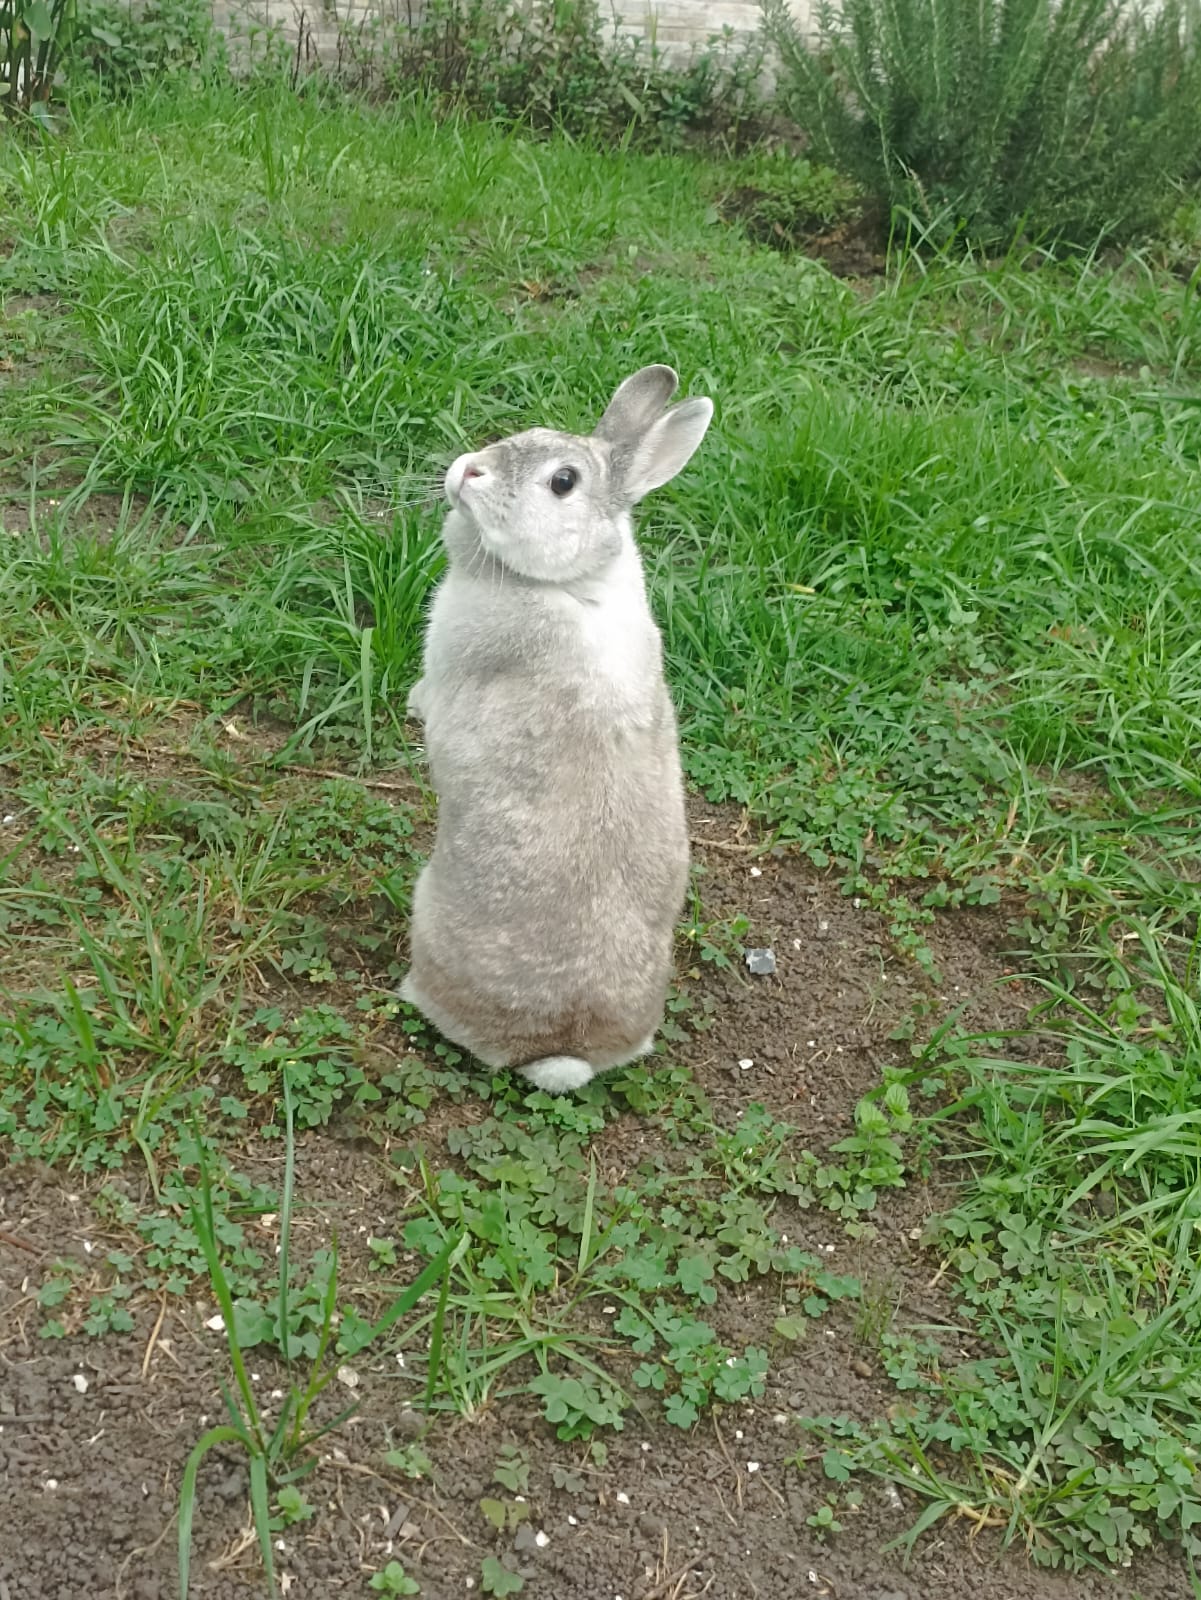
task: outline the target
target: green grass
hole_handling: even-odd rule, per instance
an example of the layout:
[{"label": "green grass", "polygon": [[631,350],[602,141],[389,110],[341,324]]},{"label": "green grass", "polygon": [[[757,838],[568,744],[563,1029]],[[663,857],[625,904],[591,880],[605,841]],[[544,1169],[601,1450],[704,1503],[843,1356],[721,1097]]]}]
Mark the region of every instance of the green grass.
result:
[{"label": "green grass", "polygon": [[[0,757],[7,777],[0,847],[0,1134],[11,1152],[103,1170],[140,1159],[157,1184],[164,1217],[138,1220],[137,1282],[183,1294],[221,1243],[230,1294],[254,1301],[263,1273],[242,1224],[271,1204],[214,1155],[220,1227],[197,1233],[191,1118],[277,1138],[274,1098],[287,1071],[301,1128],[337,1118],[413,1142],[405,1247],[430,1256],[461,1232],[470,1246],[449,1272],[437,1404],[469,1411],[516,1385],[568,1439],[618,1425],[638,1388],[686,1427],[711,1403],[754,1393],[774,1342],[854,1288],[781,1244],[770,1218],[775,1195],[826,1206],[857,1230],[911,1157],[952,1156],[943,1241],[967,1316],[996,1355],[946,1372],[914,1341],[882,1331],[894,1377],[921,1395],[908,1427],[831,1448],[830,1469],[890,1471],[940,1513],[968,1506],[1049,1561],[1119,1560],[1152,1532],[1195,1542],[1201,1312],[1192,1285],[1201,1092],[1197,981],[1201,716],[1200,296],[1160,250],[1114,261],[895,262],[871,294],[752,243],[716,209],[757,163],[613,153],[392,109],[192,85],[82,110],[62,142],[11,138],[0,153],[0,361]],[[538,421],[585,429],[629,370],[662,358],[719,405],[715,431],[686,476],[646,510],[642,539],[695,786],[743,806],[888,913],[896,943],[933,972],[923,930],[940,906],[1005,902],[1017,964],[1046,986],[1033,1047],[940,1034],[916,1039],[913,1084],[948,1088],[950,1112],[916,1116],[897,1077],[863,1107],[838,1167],[819,1167],[767,1121],[720,1131],[688,1084],[661,1063],[558,1107],[471,1074],[409,1020],[414,1050],[379,1084],[362,1063],[395,1025],[395,930],[417,862],[411,836],[428,802],[337,778],[408,762],[402,714],[438,553],[440,470],[467,444]],[[587,1141],[624,1108],[660,1113],[680,1151],[636,1195],[597,1188]],[[723,1282],[781,1276],[797,1309],[759,1345],[727,1352],[702,1316]],[[420,1124],[435,1095],[492,1101],[439,1177],[421,1165]],[[621,1335],[639,1363],[619,1380],[596,1358],[585,1313],[598,1294],[622,1301]],[[274,975],[313,984],[314,1004],[295,1015],[239,1002]],[[726,959],[699,906],[690,929],[704,961]],[[121,1309],[112,1293],[89,1310],[99,1328]]]}]

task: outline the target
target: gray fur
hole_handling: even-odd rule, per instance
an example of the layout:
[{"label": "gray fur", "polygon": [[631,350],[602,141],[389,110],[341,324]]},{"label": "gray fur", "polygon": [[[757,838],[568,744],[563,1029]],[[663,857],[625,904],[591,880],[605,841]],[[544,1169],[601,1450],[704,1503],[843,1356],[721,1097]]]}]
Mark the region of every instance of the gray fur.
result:
[{"label": "gray fur", "polygon": [[[661,366],[627,379],[589,440],[537,428],[458,460],[446,476],[451,508],[442,532],[450,563],[431,606],[422,679],[410,694],[410,711],[423,718],[431,777],[440,802],[435,848],[414,889],[411,966],[401,992],[447,1036],[492,1068],[516,1067],[547,1089],[564,1090],[646,1051],[660,1023],[672,967],[672,938],[687,888],[688,850],[675,715],[663,675],[660,637],[649,610],[629,513],[650,478],[663,482],[680,470],[700,442],[713,407],[695,400],[664,413],[677,379]],[[557,468],[568,464],[580,474],[577,486],[562,500],[548,487]]]}]

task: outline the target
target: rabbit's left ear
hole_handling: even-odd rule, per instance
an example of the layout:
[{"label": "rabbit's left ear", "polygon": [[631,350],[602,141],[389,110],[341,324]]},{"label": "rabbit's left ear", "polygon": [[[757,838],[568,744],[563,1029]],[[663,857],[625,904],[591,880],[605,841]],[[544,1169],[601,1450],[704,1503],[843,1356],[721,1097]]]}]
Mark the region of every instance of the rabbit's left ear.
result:
[{"label": "rabbit's left ear", "polygon": [[630,449],[621,453],[614,463],[621,491],[634,504],[650,491],[667,483],[683,469],[701,443],[712,419],[714,407],[711,399],[700,397],[685,402],[659,417]]}]

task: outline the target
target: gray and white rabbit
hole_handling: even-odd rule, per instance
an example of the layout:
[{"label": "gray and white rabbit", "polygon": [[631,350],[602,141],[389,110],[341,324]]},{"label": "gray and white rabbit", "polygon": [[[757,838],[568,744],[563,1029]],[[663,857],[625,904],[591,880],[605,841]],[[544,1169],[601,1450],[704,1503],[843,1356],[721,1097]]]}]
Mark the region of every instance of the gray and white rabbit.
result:
[{"label": "gray and white rabbit", "polygon": [[591,437],[535,428],[456,459],[445,478],[449,510],[442,533],[450,563],[432,602],[421,678],[410,694],[409,710],[422,720],[438,812],[436,845],[414,888],[410,969],[400,993],[443,1033],[491,1068],[515,1068],[540,1089],[561,1094],[651,1051],[662,1018],[672,967],[673,933],[686,893],[689,855],[675,714],[663,674],[661,637],[651,615],[631,519],[632,506],[680,472],[704,438],[714,406],[700,397],[667,409],[679,381],[672,368],[655,364],[620,385]]}]

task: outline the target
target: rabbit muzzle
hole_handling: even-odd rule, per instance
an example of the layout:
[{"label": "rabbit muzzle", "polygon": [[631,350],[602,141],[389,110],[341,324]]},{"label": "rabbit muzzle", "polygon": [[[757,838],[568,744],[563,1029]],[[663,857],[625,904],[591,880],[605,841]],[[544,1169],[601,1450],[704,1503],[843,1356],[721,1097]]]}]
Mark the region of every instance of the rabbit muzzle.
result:
[{"label": "rabbit muzzle", "polygon": [[465,490],[470,495],[472,484],[480,485],[492,475],[478,453],[467,453],[458,457],[448,469],[444,482],[446,496],[452,506],[459,509]]}]

